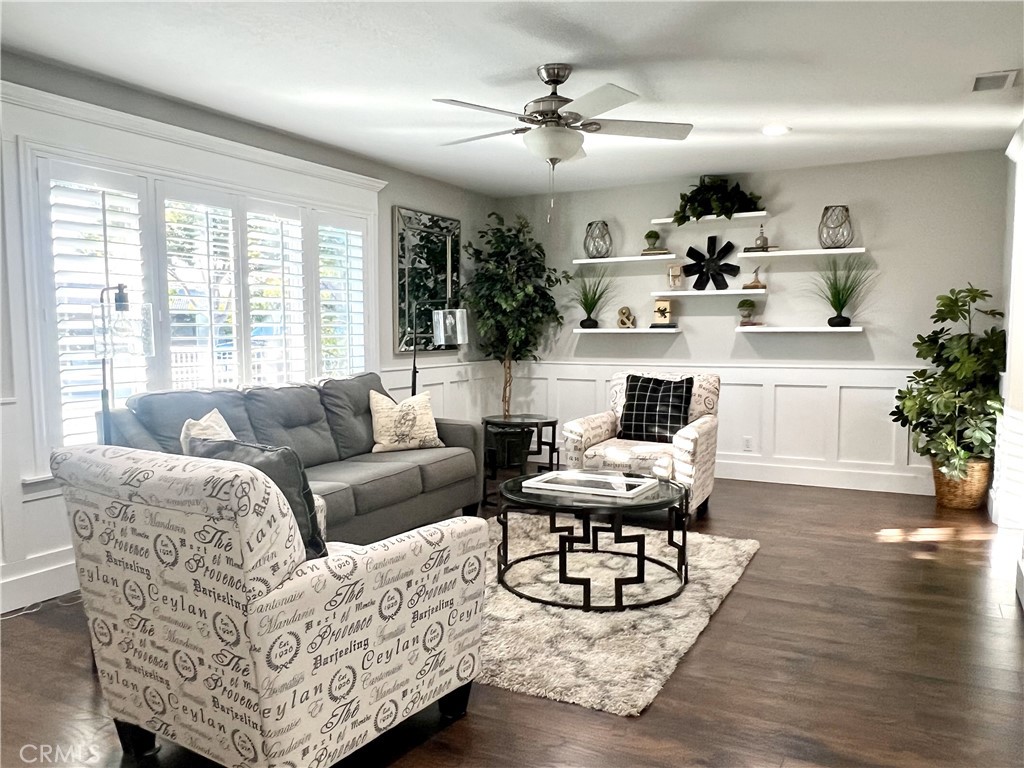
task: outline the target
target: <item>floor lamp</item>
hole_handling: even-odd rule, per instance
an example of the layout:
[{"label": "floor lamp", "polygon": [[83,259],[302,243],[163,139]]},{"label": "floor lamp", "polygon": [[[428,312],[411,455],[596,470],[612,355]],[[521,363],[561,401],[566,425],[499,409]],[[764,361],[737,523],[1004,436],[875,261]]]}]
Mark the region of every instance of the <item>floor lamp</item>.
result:
[{"label": "floor lamp", "polygon": [[[433,331],[433,339],[435,346],[462,346],[468,344],[469,339],[468,330],[468,313],[464,308],[440,308],[432,311]],[[421,306],[435,304],[447,304],[446,299],[433,300],[413,301],[411,307],[413,355],[411,377],[411,395],[417,395],[417,378],[418,374],[417,361],[417,343],[419,336],[417,329],[418,310]]]},{"label": "floor lamp", "polygon": [[[131,306],[129,302],[126,284],[118,284],[100,289],[99,306],[94,310],[93,319],[94,346],[96,357],[100,359],[102,374],[101,397],[101,431],[104,444],[111,445],[111,387],[113,383],[114,361],[116,355],[153,357],[154,351],[151,305],[147,303]],[[112,290],[114,294],[113,306],[107,303],[107,296]],[[108,377],[108,363],[111,370]]]}]

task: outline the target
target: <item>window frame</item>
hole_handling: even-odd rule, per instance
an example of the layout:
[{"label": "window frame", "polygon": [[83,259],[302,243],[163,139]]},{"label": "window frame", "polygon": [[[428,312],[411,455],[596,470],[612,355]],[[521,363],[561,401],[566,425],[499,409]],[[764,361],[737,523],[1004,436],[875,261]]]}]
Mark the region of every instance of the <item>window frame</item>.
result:
[{"label": "window frame", "polygon": [[[40,302],[40,323],[30,323],[29,377],[33,383],[32,414],[35,439],[35,465],[42,474],[47,466],[50,448],[63,444],[60,400],[53,254],[50,242],[49,180],[54,179],[94,184],[101,179],[132,179],[138,187],[144,280],[147,290],[143,300],[153,305],[155,355],[148,372],[148,385],[151,390],[171,387],[170,342],[170,315],[167,302],[165,199],[170,198],[221,205],[230,199],[235,235],[237,274],[245,275],[248,212],[295,211],[302,227],[303,287],[307,316],[305,343],[307,381],[321,377],[318,271],[318,221],[323,217],[356,223],[363,236],[363,306],[365,371],[379,370],[379,319],[371,311],[377,292],[377,209],[330,204],[314,195],[277,194],[261,188],[103,156],[44,145],[19,137],[20,196],[28,303]],[[248,283],[244,301],[239,301],[239,327],[249,329]],[[251,373],[247,342],[242,355],[243,382]],[[77,178],[55,172],[55,168],[76,169]]]}]

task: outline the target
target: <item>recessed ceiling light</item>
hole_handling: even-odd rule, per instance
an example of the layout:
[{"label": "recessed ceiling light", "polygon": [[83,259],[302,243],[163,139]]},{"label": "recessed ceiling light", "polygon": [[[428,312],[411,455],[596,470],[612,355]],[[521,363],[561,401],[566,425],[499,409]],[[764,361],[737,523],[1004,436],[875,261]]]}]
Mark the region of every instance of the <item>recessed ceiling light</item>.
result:
[{"label": "recessed ceiling light", "polygon": [[787,126],[779,124],[768,124],[763,126],[761,133],[766,136],[780,136],[789,133],[792,129]]}]

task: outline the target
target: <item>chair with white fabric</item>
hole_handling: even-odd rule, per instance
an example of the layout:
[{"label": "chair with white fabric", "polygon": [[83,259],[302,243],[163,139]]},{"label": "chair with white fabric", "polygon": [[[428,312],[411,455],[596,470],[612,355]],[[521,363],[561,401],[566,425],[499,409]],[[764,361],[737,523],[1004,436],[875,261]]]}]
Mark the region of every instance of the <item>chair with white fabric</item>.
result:
[{"label": "chair with white fabric", "polygon": [[[709,498],[713,489],[717,440],[720,377],[716,374],[627,370],[614,373],[609,383],[609,410],[570,421],[563,426],[564,452],[569,469],[600,469],[636,472],[674,480],[690,489],[690,509],[696,509],[697,518],[705,516],[709,510]],[[657,441],[623,438],[624,428],[635,431],[654,426],[636,423],[637,414],[644,414],[644,401],[634,402],[627,409],[630,420],[623,424],[623,410],[627,400],[627,378],[632,376],[664,382],[683,382],[688,378],[692,383],[688,390],[688,408],[683,408],[684,420],[676,422],[679,428],[666,431],[662,415],[651,416],[662,421]]]}]

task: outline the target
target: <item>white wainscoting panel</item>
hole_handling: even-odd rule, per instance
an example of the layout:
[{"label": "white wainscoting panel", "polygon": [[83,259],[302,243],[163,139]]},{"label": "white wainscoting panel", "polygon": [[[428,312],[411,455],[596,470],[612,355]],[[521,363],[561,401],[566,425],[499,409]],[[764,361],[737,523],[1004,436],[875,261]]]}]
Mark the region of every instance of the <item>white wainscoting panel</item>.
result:
[{"label": "white wainscoting panel", "polygon": [[994,467],[993,484],[990,499],[990,514],[992,521],[1002,527],[1024,528],[1024,412],[1006,406],[997,426],[997,449]]},{"label": "white wainscoting panel", "polygon": [[[721,401],[730,403],[730,407],[719,411],[719,429],[718,448],[720,454],[757,455],[761,453],[762,437],[762,415],[764,411],[764,385],[752,383],[722,383]],[[752,442],[752,450],[745,450],[744,437],[750,437]]]},{"label": "white wainscoting panel", "polygon": [[[774,446],[773,455],[779,458],[808,460],[818,462],[826,460],[829,452],[827,438],[832,424],[821,416],[829,412],[829,389],[823,385],[800,385],[787,383],[774,385]],[[724,402],[719,407],[726,406]]]},{"label": "white wainscoting panel", "polygon": [[895,390],[889,387],[841,386],[839,390],[838,449],[838,461],[843,462],[857,462],[892,466],[899,448],[897,441],[901,439],[905,445],[906,441],[901,429],[888,415],[894,404]]}]

